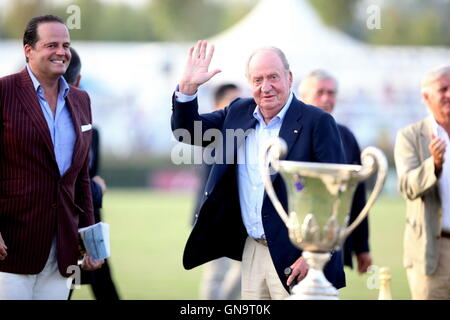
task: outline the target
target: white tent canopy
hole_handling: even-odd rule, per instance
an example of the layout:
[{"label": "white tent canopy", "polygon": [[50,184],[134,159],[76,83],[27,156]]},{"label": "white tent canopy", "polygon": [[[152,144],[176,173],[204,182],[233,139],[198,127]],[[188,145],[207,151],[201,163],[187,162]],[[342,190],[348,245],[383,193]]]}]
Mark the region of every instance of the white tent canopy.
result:
[{"label": "white tent canopy", "polygon": [[247,57],[257,48],[268,46],[275,46],[283,50],[291,63],[292,70],[297,71],[307,70],[308,65],[330,66],[336,61],[336,57],[343,56],[347,58],[340,63],[360,57],[364,54],[365,46],[361,43],[344,34],[324,26],[317,14],[305,0],[261,0],[254,9],[241,21],[229,29],[210,39],[209,42],[216,46],[214,64],[223,69],[227,73],[243,73]]}]

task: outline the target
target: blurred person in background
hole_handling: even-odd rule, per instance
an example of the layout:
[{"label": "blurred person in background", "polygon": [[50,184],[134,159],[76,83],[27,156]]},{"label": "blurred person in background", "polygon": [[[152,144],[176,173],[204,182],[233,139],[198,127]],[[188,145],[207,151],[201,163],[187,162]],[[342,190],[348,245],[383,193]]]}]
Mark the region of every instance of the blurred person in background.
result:
[{"label": "blurred person in background", "polygon": [[[101,222],[101,210],[103,197],[107,189],[105,181],[98,174],[100,159],[100,140],[98,128],[92,127],[92,144],[90,149],[89,172],[93,204],[95,223]],[[93,271],[82,271],[81,276],[81,284],[90,284],[94,295],[97,300],[119,300],[119,296],[113,281],[107,258],[101,268]],[[75,49],[70,47],[72,58],[64,77],[69,84],[79,88],[81,79],[81,60]],[[69,300],[73,292],[71,289]]]},{"label": "blurred person in background", "polygon": [[[299,89],[300,100],[306,103],[317,107],[331,114],[335,108],[338,89],[338,84],[336,79],[330,74],[323,70],[313,70],[300,82]],[[369,267],[372,263],[369,247],[369,232],[368,217],[366,217],[350,235],[346,240],[343,247],[344,259],[344,264],[352,268],[353,264],[352,258],[355,253],[359,273],[366,273]],[[358,143],[352,132],[345,126],[338,123],[337,125],[342,141],[346,157],[347,163],[352,164],[361,165],[361,151]],[[358,185],[353,197],[350,214],[349,225],[355,220],[366,204],[366,190],[365,183],[363,182]]]},{"label": "blurred person in background", "polygon": [[432,70],[427,73],[421,83],[422,98],[431,115],[398,131],[394,151],[395,161],[399,182],[399,189],[406,200],[406,224],[404,236],[404,257],[403,262],[406,269],[410,289],[413,299],[422,300],[450,299],[450,152],[449,148],[450,122],[450,65]]}]

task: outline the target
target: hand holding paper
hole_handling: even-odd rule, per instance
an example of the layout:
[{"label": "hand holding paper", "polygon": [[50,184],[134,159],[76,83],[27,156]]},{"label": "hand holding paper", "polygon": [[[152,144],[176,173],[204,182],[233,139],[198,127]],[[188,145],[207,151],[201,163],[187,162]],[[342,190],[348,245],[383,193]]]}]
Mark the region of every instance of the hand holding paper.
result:
[{"label": "hand holding paper", "polygon": [[92,259],[94,258],[87,253],[84,256],[81,266],[82,269],[88,271],[92,271],[100,268],[103,264],[105,260],[103,259],[97,260],[99,261]]},{"label": "hand holding paper", "polygon": [[[87,256],[90,256],[93,260],[97,261],[108,258],[110,255],[109,228],[109,224],[102,222],[84,228],[78,229],[85,248],[87,252]],[[87,265],[90,265],[88,258]]]}]

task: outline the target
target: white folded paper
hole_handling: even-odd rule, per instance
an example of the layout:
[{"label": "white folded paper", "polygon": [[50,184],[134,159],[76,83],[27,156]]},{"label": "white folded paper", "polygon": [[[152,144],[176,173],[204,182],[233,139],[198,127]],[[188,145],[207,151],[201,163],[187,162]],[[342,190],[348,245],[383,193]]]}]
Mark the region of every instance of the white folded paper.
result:
[{"label": "white folded paper", "polygon": [[100,222],[95,224],[78,230],[86,250],[88,254],[92,256],[94,260],[98,261],[99,260],[108,258],[110,255],[109,227],[109,224],[102,222]]}]

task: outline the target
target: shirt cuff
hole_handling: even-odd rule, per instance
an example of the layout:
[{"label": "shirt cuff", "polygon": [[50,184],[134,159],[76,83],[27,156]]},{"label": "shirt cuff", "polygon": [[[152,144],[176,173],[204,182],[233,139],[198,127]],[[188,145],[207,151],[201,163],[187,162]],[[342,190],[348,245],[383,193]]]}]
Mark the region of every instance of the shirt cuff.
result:
[{"label": "shirt cuff", "polygon": [[193,95],[186,95],[178,91],[175,91],[175,99],[177,102],[184,103],[193,101],[196,97],[197,99],[197,93],[196,93]]}]

